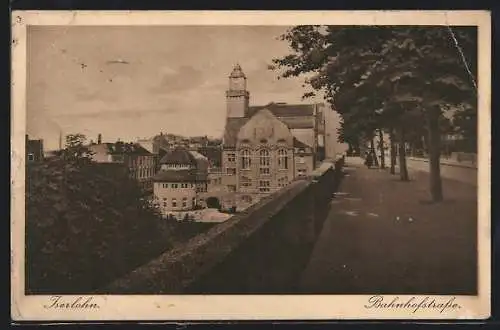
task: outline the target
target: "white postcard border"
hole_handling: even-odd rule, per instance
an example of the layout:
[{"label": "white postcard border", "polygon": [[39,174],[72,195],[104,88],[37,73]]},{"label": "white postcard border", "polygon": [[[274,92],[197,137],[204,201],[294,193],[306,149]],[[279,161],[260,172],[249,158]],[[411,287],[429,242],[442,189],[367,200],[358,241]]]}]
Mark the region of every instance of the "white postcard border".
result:
[{"label": "white postcard border", "polygon": [[[491,22],[490,13],[486,11],[297,11],[146,11],[142,12],[126,11],[13,11],[12,16],[12,60],[11,161],[11,268],[12,278],[11,301],[12,318],[17,321],[116,320],[221,320],[372,319],[484,319],[490,316],[491,269],[490,170],[490,143],[491,119]],[[370,295],[137,295],[109,295],[81,296],[92,301],[100,308],[88,309],[57,310],[44,308],[51,303],[52,296],[24,296],[24,226],[25,206],[24,185],[25,175],[24,166],[26,119],[26,31],[28,25],[247,25],[299,25],[304,24],[323,25],[478,25],[479,71],[479,133],[478,188],[478,248],[479,296],[428,296],[438,303],[458,304],[460,308],[449,308],[442,312],[438,309],[400,309],[368,308]],[[426,296],[400,296],[398,302],[411,301],[419,304]],[[384,302],[390,302],[396,295],[383,295]],[[79,296],[63,296],[69,300]]]}]

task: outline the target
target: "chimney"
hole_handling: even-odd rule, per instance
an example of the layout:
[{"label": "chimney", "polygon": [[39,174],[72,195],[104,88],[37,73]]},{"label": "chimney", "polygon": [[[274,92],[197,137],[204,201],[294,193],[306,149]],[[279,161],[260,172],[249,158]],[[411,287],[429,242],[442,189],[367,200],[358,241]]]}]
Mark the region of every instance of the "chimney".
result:
[{"label": "chimney", "polygon": [[97,143],[100,144],[102,143],[102,136],[99,132],[98,137]]}]

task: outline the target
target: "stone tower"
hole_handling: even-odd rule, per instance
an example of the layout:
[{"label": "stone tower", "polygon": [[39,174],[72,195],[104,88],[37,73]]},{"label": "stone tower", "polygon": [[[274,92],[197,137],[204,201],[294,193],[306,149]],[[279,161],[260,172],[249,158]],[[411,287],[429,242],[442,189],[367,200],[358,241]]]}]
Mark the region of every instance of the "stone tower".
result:
[{"label": "stone tower", "polygon": [[229,77],[229,87],[226,92],[227,110],[227,116],[230,118],[238,118],[245,117],[248,108],[249,102],[249,93],[246,89],[246,77],[241,68],[239,64],[236,64],[233,69]]}]

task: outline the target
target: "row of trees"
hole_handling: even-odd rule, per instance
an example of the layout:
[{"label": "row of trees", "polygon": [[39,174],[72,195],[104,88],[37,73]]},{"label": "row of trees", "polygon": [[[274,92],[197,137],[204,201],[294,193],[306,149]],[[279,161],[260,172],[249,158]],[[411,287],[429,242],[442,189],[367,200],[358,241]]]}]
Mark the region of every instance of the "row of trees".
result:
[{"label": "row of trees", "polygon": [[[305,98],[314,96],[321,91],[326,101],[341,115],[340,140],[355,146],[370,140],[370,148],[375,151],[374,137],[379,137],[379,150],[387,149],[382,138],[385,132],[390,138],[391,173],[395,173],[396,154],[398,154],[401,180],[409,180],[406,165],[405,145],[411,141],[424,141],[430,158],[430,188],[433,201],[441,201],[443,197],[440,174],[441,137],[443,132],[451,133],[453,128],[468,139],[476,140],[477,89],[476,84],[477,41],[476,28],[435,26],[431,27],[407,26],[297,26],[288,30],[280,39],[287,41],[292,53],[281,58],[274,59],[272,69],[279,70],[280,79],[306,75],[304,87],[312,87],[312,91],[304,94]],[[454,108],[455,114],[453,121],[447,120],[443,113]],[[381,166],[385,166],[385,159],[382,151]]]}]

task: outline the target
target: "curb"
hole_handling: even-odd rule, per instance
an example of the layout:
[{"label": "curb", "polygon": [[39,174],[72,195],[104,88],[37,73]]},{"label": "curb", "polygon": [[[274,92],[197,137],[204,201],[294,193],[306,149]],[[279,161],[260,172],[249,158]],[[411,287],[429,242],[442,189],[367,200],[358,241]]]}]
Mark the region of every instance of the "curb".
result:
[{"label": "curb", "polygon": [[[467,165],[456,163],[458,164],[445,163],[441,162],[440,165],[455,167],[467,168],[475,170],[477,170],[477,164],[476,166],[472,165]],[[409,156],[408,160],[412,160],[417,161],[429,163],[429,161],[428,159],[410,158]]]}]

